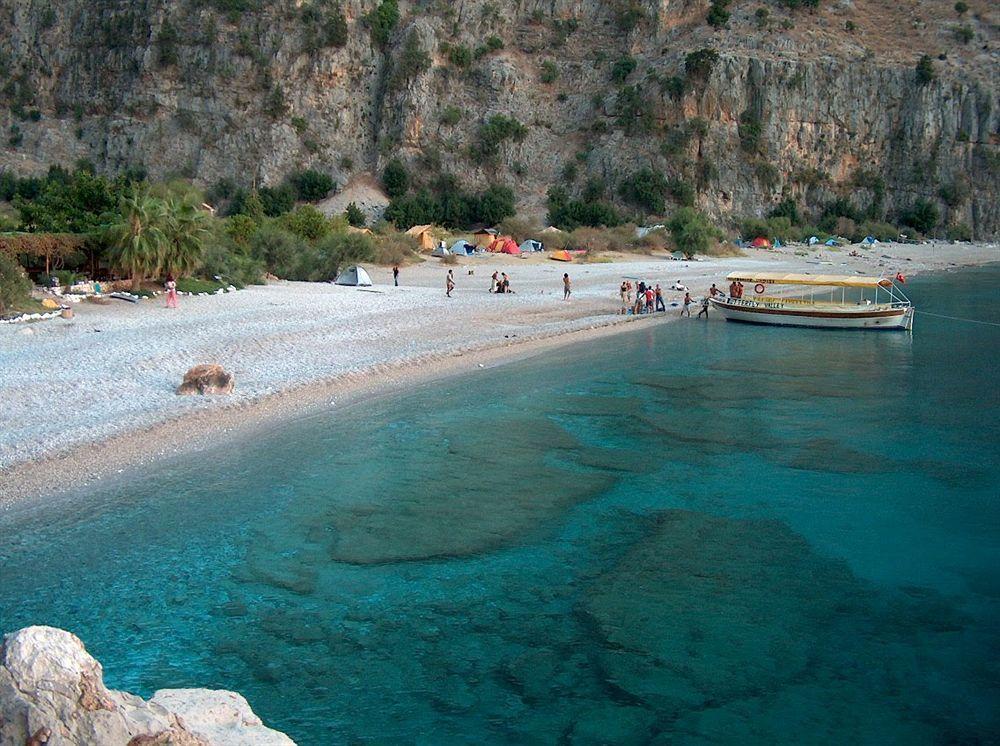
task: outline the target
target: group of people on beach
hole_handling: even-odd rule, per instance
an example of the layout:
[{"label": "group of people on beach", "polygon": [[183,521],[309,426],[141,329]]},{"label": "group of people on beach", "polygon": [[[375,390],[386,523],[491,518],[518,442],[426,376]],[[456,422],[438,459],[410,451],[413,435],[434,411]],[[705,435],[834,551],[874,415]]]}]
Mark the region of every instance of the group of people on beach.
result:
[{"label": "group of people on beach", "polygon": [[[621,283],[620,290],[622,305],[621,314],[630,312],[637,315],[666,310],[663,298],[663,292],[659,284],[652,286],[641,280],[633,287],[631,280],[626,279]],[[633,288],[635,291],[635,298],[633,303]]]},{"label": "group of people on beach", "polygon": [[514,292],[511,288],[510,283],[510,279],[506,272],[494,271],[491,277],[491,285],[489,291],[491,293],[496,293],[505,294]]}]

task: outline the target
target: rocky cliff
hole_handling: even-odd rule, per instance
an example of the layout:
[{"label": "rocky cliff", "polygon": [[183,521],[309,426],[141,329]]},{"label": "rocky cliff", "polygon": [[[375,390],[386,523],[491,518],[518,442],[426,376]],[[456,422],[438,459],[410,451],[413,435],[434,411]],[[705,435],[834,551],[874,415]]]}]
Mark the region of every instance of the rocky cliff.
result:
[{"label": "rocky cliff", "polygon": [[[4,93],[1,165],[25,174],[84,158],[111,172],[141,165],[157,178],[177,174],[210,185],[225,177],[239,184],[273,184],[295,169],[313,167],[332,173],[339,182],[380,171],[389,157],[401,156],[426,184],[445,171],[468,183],[501,182],[514,186],[523,211],[542,214],[546,189],[559,182],[578,192],[596,178],[615,197],[620,181],[644,166],[667,175],[677,196],[693,190],[696,204],[719,217],[762,214],[789,197],[807,211],[819,211],[840,196],[873,219],[894,217],[920,197],[936,202],[948,223],[966,223],[982,236],[1000,232],[1000,51],[996,4],[971,0],[963,13],[945,1],[820,0],[817,9],[789,0],[719,3],[729,16],[719,28],[707,24],[708,0],[400,0],[397,20],[387,0],[0,0],[0,84]],[[513,116],[528,128],[524,138],[501,140],[494,152],[482,153],[482,124],[493,114]],[[924,53],[932,58],[932,77],[920,79],[914,67]],[[718,53],[693,66],[687,55],[702,48]]]},{"label": "rocky cliff", "polygon": [[101,665],[87,653],[81,641],[68,632],[49,627],[34,626],[6,635],[0,648],[0,743],[57,746],[111,744],[134,746],[295,746],[289,737],[265,727],[240,694],[202,689],[160,690],[148,701],[127,693],[108,690],[104,685]]}]

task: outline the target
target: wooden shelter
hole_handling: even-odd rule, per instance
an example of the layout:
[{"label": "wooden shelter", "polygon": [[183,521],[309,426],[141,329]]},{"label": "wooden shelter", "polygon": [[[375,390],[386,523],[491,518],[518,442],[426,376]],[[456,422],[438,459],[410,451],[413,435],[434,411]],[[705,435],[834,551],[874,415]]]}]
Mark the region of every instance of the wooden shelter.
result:
[{"label": "wooden shelter", "polygon": [[429,225],[415,225],[404,233],[417,239],[420,250],[432,250],[435,245],[434,239],[431,233],[433,226]]}]

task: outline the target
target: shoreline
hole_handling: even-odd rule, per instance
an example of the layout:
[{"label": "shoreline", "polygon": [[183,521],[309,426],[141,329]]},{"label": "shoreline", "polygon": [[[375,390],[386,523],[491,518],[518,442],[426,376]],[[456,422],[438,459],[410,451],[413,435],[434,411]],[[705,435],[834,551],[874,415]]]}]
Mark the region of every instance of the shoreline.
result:
[{"label": "shoreline", "polygon": [[[650,317],[618,316],[617,284],[623,276],[640,275],[667,285],[676,277],[697,292],[733,269],[814,271],[819,259],[834,259],[849,271],[889,274],[897,267],[910,275],[988,265],[1000,259],[993,244],[974,248],[896,245],[882,249],[891,253],[861,257],[763,253],[693,262],[668,262],[660,258],[627,256],[609,263],[570,265],[574,280],[573,303],[563,304],[552,287],[567,266],[490,258],[489,263],[462,267],[489,270],[495,264],[515,274],[520,295],[498,298],[485,294],[482,277],[459,276],[461,297],[446,299],[438,284],[445,268],[430,262],[409,271],[407,287],[391,288],[391,279],[363,292],[313,283],[285,283],[189,301],[180,314],[165,313],[155,306],[82,308],[75,321],[0,335],[0,352],[11,352],[6,372],[0,365],[0,416],[14,425],[0,436],[0,456],[10,454],[5,465],[0,457],[0,510],[47,496],[85,490],[99,482],[160,459],[193,452],[224,437],[253,433],[329,407],[344,406],[483,367],[502,365],[555,348],[678,320],[675,293],[667,293],[668,312]],[[226,397],[177,397],[173,390],[188,366],[216,361],[236,375],[237,391]],[[389,271],[372,269],[376,284]]]},{"label": "shoreline", "polygon": [[[157,423],[98,440],[80,443],[65,450],[15,464],[0,473],[0,510],[22,505],[30,501],[90,488],[125,472],[165,458],[193,453],[210,444],[214,436],[243,437],[299,419],[332,407],[347,407],[442,379],[462,375],[477,369],[498,367],[579,342],[588,342],[680,320],[679,314],[667,313],[650,316],[615,316],[582,329],[558,330],[503,343],[500,347],[493,342],[453,352],[439,352],[400,363],[362,369],[324,379],[297,384],[286,389],[243,402],[220,402],[219,407],[186,413],[178,420]],[[375,383],[370,382],[373,375],[379,376]]]}]

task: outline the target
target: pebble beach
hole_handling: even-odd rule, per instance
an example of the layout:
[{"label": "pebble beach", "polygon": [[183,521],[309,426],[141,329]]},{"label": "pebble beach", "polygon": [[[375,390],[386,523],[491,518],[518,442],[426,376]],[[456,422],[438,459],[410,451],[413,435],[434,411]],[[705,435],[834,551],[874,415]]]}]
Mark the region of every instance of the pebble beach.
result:
[{"label": "pebble beach", "polygon": [[[881,244],[852,258],[846,248],[834,251],[787,247],[778,251],[744,250],[743,256],[687,261],[659,257],[616,255],[601,263],[563,264],[535,257],[475,257],[447,266],[434,259],[401,269],[401,287],[393,287],[389,268],[369,268],[375,285],[369,289],[282,281],[219,295],[183,298],[179,310],[164,309],[161,299],[105,305],[78,304],[73,318],[0,326],[0,499],[6,502],[60,486],[83,483],[142,460],[187,446],[231,428],[252,426],[311,404],[335,404],[340,396],[374,393],[478,365],[492,365],[548,345],[580,342],[589,336],[678,318],[675,306],[652,317],[620,316],[618,286],[624,276],[662,284],[668,304],[684,295],[666,290],[678,279],[700,297],[713,281],[723,287],[728,271],[753,269],[798,272],[904,275],[1000,261],[997,244]],[[236,389],[229,397],[179,397],[174,393],[186,370],[201,363],[219,363],[236,376]],[[487,292],[493,270],[509,272],[515,294],[497,297]],[[562,272],[570,272],[574,293],[569,302],[562,301]],[[452,268],[457,286],[453,299],[444,296],[445,273]]]}]

